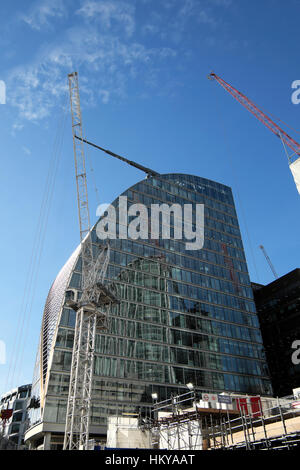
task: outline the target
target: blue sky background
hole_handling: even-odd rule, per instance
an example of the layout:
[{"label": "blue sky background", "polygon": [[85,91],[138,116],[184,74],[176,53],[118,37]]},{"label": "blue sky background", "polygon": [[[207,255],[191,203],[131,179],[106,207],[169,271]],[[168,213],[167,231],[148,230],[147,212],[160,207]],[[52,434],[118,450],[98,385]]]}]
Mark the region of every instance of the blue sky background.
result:
[{"label": "blue sky background", "polygon": [[[0,339],[6,343],[7,363],[0,366],[0,393],[12,386],[31,381],[45,299],[55,276],[79,242],[79,234],[71,132],[67,88],[67,74],[75,70],[79,72],[80,88],[85,134],[89,140],[162,173],[181,172],[195,174],[232,186],[239,216],[250,274],[253,281],[267,283],[273,281],[273,276],[258,246],[264,245],[280,276],[299,266],[299,198],[280,141],[217,84],[206,79],[211,69],[263,108],[276,115],[300,131],[300,107],[291,103],[292,81],[300,79],[299,60],[299,0],[126,0],[66,0],[12,1],[2,0],[0,7],[0,41],[1,47],[0,80],[6,81],[7,103],[0,106],[1,172],[1,306]],[[88,176],[91,216],[95,223],[97,204],[111,201],[128,187],[144,177],[142,173],[89,148],[88,155],[93,170]],[[62,136],[63,141],[49,213],[43,208],[39,218],[49,167],[54,168],[54,141]],[[43,247],[36,279],[26,286],[32,251]],[[40,245],[34,242],[39,221],[43,222]],[[300,141],[300,134],[292,133],[296,140]],[[93,189],[96,180],[99,197]]]}]

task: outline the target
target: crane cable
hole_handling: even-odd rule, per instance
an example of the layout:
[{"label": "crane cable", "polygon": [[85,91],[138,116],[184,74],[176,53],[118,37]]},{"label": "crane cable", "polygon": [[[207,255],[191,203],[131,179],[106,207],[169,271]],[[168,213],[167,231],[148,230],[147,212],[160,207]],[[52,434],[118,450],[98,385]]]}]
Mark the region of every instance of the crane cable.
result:
[{"label": "crane cable", "polygon": [[[84,142],[83,144],[85,147],[85,155],[86,155],[89,166],[90,172],[91,177],[92,177],[96,198],[97,208],[100,204],[100,197],[96,181],[95,176],[94,167],[93,169],[92,159],[90,155],[90,152],[89,145]],[[85,137],[84,137],[85,139],[87,138]]]},{"label": "crane cable", "polygon": [[51,206],[52,201],[53,197],[56,179],[58,169],[60,160],[62,147],[63,143],[66,120],[67,114],[65,108],[65,113],[62,125],[62,129],[61,136],[59,136],[58,148],[56,152],[56,155],[53,172],[53,177],[51,182],[51,186],[49,190],[49,198],[47,206],[45,218],[43,231],[41,234],[40,244],[40,248],[37,259],[36,264],[36,269],[30,306],[27,320],[27,324],[25,330],[22,352],[20,356],[19,378],[22,370],[22,363],[24,356],[24,352],[28,335],[27,335],[30,322],[30,319],[35,298],[37,280],[42,257],[43,253],[45,237],[46,235]]},{"label": "crane cable", "polygon": [[18,371],[20,376],[22,368],[21,366],[24,359],[24,352],[26,343],[28,327],[34,300],[37,280],[43,249],[48,220],[54,189],[59,160],[63,141],[65,124],[67,114],[66,111],[66,102],[63,108],[63,115],[58,125],[54,141],[52,155],[50,161],[42,200],[36,228],[29,265],[27,273],[20,311],[18,319],[16,332],[14,336],[14,342],[11,355],[11,359],[6,381],[6,389],[8,385],[13,386],[16,378],[16,371]]},{"label": "crane cable", "polygon": [[300,134],[300,131],[296,129],[289,125],[281,119],[275,115],[271,113],[268,111],[264,110],[264,108],[260,107],[261,110],[267,115],[272,116],[274,120],[278,120],[279,121],[288,128],[292,130],[298,134]]},{"label": "crane cable", "polygon": [[[17,354],[14,350],[11,357],[14,358],[14,364],[12,368],[12,375],[11,380],[14,381],[15,377],[15,372],[18,364],[24,333],[24,326],[27,322],[26,318],[31,294],[32,292],[33,280],[35,276],[37,268],[37,263],[41,248],[41,243],[44,221],[44,216],[47,212],[47,203],[49,199],[52,178],[56,152],[54,151],[52,159],[51,159],[47,176],[44,193],[40,209],[32,250],[25,287],[22,304],[21,311],[23,315],[20,322],[18,324],[20,331],[16,334],[15,339],[18,344],[18,349]],[[57,143],[58,135],[56,135],[54,147],[56,147]]]},{"label": "crane cable", "polygon": [[241,198],[239,189],[236,176],[234,171],[234,167],[230,150],[229,149],[230,147],[228,137],[226,131],[225,120],[224,122],[223,116],[221,112],[219,112],[217,99],[216,95],[214,95],[217,113],[220,117],[220,126],[223,132],[223,137],[225,145],[227,148],[227,159],[229,166],[231,170],[233,181],[237,195],[242,214],[242,218],[245,228],[250,249],[253,264],[257,278],[257,279],[260,284],[260,278],[257,267],[254,254],[252,243],[246,220],[244,208]]}]

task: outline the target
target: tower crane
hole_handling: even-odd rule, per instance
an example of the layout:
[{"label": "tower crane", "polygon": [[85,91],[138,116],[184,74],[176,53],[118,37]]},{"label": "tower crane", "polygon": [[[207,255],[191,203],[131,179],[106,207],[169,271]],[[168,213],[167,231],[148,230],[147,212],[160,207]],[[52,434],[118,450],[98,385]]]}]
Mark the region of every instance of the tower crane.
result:
[{"label": "tower crane", "polygon": [[76,320],[72,358],[64,440],[64,450],[88,449],[94,360],[94,353],[96,332],[107,331],[108,327],[108,316],[109,306],[117,301],[111,289],[104,285],[104,280],[109,260],[110,249],[108,245],[102,249],[97,257],[93,253],[88,199],[82,124],[78,82],[78,74],[75,72],[68,75],[72,122],[73,146],[74,154],[80,236],[82,268],[81,285],[81,297],[67,299],[67,305],[76,311]]},{"label": "tower crane", "polygon": [[[212,80],[215,80],[228,92],[241,104],[259,120],[277,136],[281,139],[284,149],[288,159],[289,165],[291,171],[299,194],[300,194],[300,145],[282,129],[268,116],[262,111],[247,97],[213,72],[207,77]],[[287,147],[290,149],[291,153],[289,155]]]},{"label": "tower crane", "polygon": [[276,280],[277,278],[278,280],[278,276],[272,263],[268,255],[267,254],[265,249],[263,245],[260,245],[259,247],[262,251],[268,263],[273,274]]},{"label": "tower crane", "polygon": [[82,265],[81,288],[82,292],[80,298],[67,298],[67,303],[76,313],[76,320],[70,377],[70,382],[67,406],[66,421],[64,441],[64,450],[88,449],[91,407],[94,354],[96,332],[103,332],[108,330],[110,305],[118,302],[115,293],[115,289],[112,283],[107,287],[103,284],[109,261],[110,251],[109,244],[101,250],[97,258],[94,256],[91,235],[84,148],[84,143],[94,147],[146,173],[147,177],[160,175],[159,173],[144,166],[103,148],[83,138],[83,132],[77,71],[68,75],[72,123],[73,146],[76,178],[78,213],[79,221]]}]

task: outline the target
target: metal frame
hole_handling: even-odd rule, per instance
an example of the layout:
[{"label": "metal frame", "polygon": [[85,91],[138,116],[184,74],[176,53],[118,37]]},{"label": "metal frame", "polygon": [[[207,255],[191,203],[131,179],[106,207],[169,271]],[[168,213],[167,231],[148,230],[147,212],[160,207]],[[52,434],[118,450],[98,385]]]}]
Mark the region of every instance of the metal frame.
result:
[{"label": "metal frame", "polygon": [[259,245],[259,247],[262,251],[266,259],[273,274],[276,280],[277,278],[278,280],[278,276],[272,263],[263,245]]},{"label": "metal frame", "polygon": [[[181,413],[182,406],[186,406],[188,402],[192,402],[194,408],[196,399],[195,390],[193,389],[188,392],[178,395],[172,395],[171,398],[160,402],[155,402],[153,410],[154,416],[149,425],[151,432],[151,443],[153,448],[165,448],[169,450],[198,450],[202,448],[202,441],[203,437],[202,428],[202,420],[196,408],[191,412],[185,413]],[[171,417],[162,418],[158,418],[158,411],[171,411]]]},{"label": "metal frame", "polygon": [[94,359],[94,355],[96,320],[97,315],[94,311],[94,308],[81,307],[77,313],[74,342],[72,360],[69,396],[68,401],[66,421],[66,427],[64,447],[70,450],[75,449],[85,448],[89,439],[90,406],[92,389],[92,382]]},{"label": "metal frame", "polygon": [[[210,80],[215,80],[241,104],[278,137],[280,138],[282,142],[288,159],[290,165],[294,156],[300,156],[300,144],[291,137],[282,129],[269,117],[254,104],[249,98],[229,84],[223,79],[219,76],[212,72],[208,77]],[[285,146],[288,146],[292,150],[292,154],[288,155],[287,151]]]},{"label": "metal frame", "polygon": [[83,135],[78,83],[78,76],[75,72],[68,75],[72,120],[72,129],[76,179],[81,248],[82,268],[82,276],[81,280],[82,294],[80,299],[66,301],[66,304],[77,312],[75,330],[67,407],[64,443],[63,450],[71,450],[80,449],[87,450],[89,446],[89,432],[91,408],[96,331],[106,331],[108,327],[108,316],[110,304],[115,302],[117,298],[111,293],[112,285],[109,290],[104,284],[104,280],[109,262],[110,250],[109,245],[103,248],[97,258],[94,259],[91,237],[84,150],[82,139]]},{"label": "metal frame", "polygon": [[[230,420],[228,415],[227,420],[220,418],[218,423],[211,423],[207,437],[210,439],[211,444],[210,449],[234,450],[238,449],[257,450],[287,449],[300,448],[300,430],[291,432],[287,431],[286,420],[300,415],[298,411],[292,407],[293,399],[276,399],[276,406],[267,407],[262,405],[261,401],[259,401],[259,412],[254,413],[247,411],[242,407],[240,407],[240,417]],[[278,423],[278,434],[274,436],[268,432],[267,425]],[[234,434],[238,432],[243,432],[243,438],[239,441],[234,442]],[[262,435],[262,437],[257,437],[257,435]]]}]

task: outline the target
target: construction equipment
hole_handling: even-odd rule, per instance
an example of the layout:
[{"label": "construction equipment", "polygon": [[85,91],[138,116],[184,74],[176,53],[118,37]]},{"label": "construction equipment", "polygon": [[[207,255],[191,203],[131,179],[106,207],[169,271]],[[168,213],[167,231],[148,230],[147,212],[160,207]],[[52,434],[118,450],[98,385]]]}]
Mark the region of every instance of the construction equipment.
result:
[{"label": "construction equipment", "polygon": [[[278,137],[281,139],[284,149],[288,159],[289,166],[291,171],[299,194],[300,194],[300,145],[262,111],[248,98],[212,71],[208,77],[208,79],[215,80],[228,92],[250,112],[268,128]],[[288,154],[287,147],[291,149],[292,153]]]},{"label": "construction equipment", "polygon": [[80,234],[82,269],[81,288],[82,292],[80,297],[73,292],[67,303],[76,312],[76,320],[72,358],[69,392],[67,406],[66,422],[64,442],[64,450],[88,450],[90,420],[94,355],[96,332],[107,331],[109,306],[116,301],[114,294],[103,284],[109,260],[109,245],[103,248],[96,259],[93,253],[89,212],[84,150],[82,137],[83,137],[82,123],[78,83],[78,74],[75,72],[68,75],[72,120],[72,127],[75,167]]},{"label": "construction equipment", "polygon": [[104,280],[108,265],[110,250],[109,245],[105,246],[96,259],[94,258],[91,237],[91,231],[89,211],[85,162],[84,143],[92,146],[146,173],[147,177],[160,175],[157,172],[94,144],[83,138],[82,122],[77,71],[68,75],[72,120],[73,147],[74,153],[78,209],[80,232],[82,267],[82,293],[80,299],[70,290],[67,304],[77,312],[75,330],[72,360],[64,442],[64,449],[82,449],[87,450],[89,445],[89,433],[94,355],[94,351],[96,332],[107,331],[108,327],[110,305],[118,302],[115,293],[115,286],[111,282],[108,289],[104,284]]},{"label": "construction equipment", "polygon": [[159,173],[142,165],[128,159],[108,150],[101,147],[81,137],[75,135],[76,139],[77,139],[106,153],[111,156],[120,160],[135,168],[136,168],[144,172],[149,176],[159,176]]},{"label": "construction equipment", "polygon": [[268,255],[267,254],[263,245],[260,245],[259,247],[262,251],[270,267],[275,278],[276,279],[278,279],[278,276],[272,263]]}]

